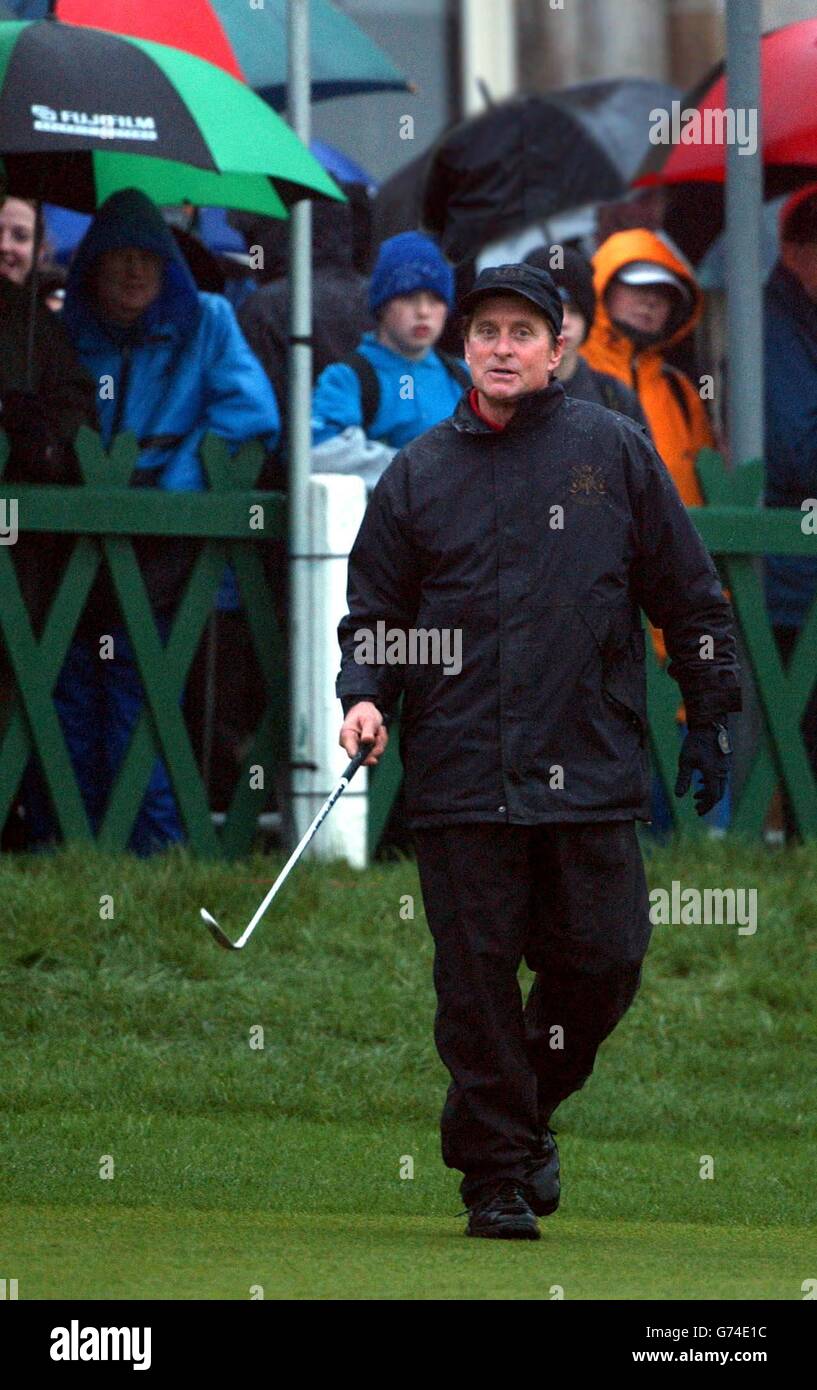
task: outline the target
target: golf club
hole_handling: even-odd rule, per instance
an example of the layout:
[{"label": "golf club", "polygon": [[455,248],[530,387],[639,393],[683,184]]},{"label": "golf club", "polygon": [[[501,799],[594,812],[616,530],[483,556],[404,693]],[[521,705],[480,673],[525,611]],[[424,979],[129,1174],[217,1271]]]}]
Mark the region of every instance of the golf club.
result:
[{"label": "golf club", "polygon": [[233,944],[212,915],[202,908],[200,914],[217,943],[226,950],[238,950],[242,949],[292,869],[328,814],[374,746],[373,740],[366,740],[360,743],[359,751],[349,763],[338,782],[295,849],[243,933]]}]

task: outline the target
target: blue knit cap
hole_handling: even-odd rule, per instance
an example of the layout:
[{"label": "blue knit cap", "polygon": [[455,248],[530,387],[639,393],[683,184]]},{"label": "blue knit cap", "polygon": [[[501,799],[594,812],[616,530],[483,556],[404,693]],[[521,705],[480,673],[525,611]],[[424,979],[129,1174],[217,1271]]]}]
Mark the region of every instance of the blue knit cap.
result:
[{"label": "blue knit cap", "polygon": [[369,286],[369,304],[372,315],[385,302],[397,296],[410,294],[418,290],[425,289],[437,294],[451,309],[454,297],[454,272],[432,239],[420,232],[405,232],[387,239],[381,244]]}]

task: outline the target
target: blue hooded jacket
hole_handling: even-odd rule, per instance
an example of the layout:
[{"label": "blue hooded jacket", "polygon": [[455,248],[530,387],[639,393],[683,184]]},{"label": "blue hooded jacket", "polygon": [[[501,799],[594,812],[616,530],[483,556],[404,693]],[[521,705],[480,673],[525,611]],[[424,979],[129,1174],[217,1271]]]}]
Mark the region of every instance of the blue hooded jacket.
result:
[{"label": "blue hooded jacket", "polygon": [[[204,490],[204,477],[197,453],[204,433],[211,431],[235,445],[257,436],[271,450],[280,433],[280,417],[273,389],[242,334],[230,304],[221,296],[199,292],[180,250],[156,206],[138,190],[130,189],[115,193],[102,205],[78,249],[68,279],[63,318],[76,351],[96,382],[98,424],[106,446],[117,433],[133,431],[142,445],[137,468],[154,470],[155,485],[171,491]],[[133,327],[123,329],[103,321],[97,312],[91,277],[98,258],[104,251],[134,246],[157,253],[163,261],[162,289],[154,302]]]},{"label": "blue hooded jacket", "polygon": [[[366,331],[356,350],[369,359],[376,371],[380,386],[380,398],[378,410],[367,432],[369,438],[398,449],[452,415],[464,391],[432,348],[421,361],[411,361],[379,342],[374,331]],[[321,444],[351,426],[363,426],[360,382],[352,367],[336,361],[325,368],[315,385],[312,402],[312,445]],[[413,378],[413,391],[410,395],[405,389],[407,376]],[[465,362],[458,358],[464,371],[468,371]]]},{"label": "blue hooded jacket", "polygon": [[[779,262],[768,281],[765,296],[765,457],[766,461],[765,506],[800,509],[805,498],[817,498],[817,305],[809,299],[797,278]],[[766,600],[773,625],[801,627],[817,590],[817,558],[794,556],[768,556],[765,568]]]}]

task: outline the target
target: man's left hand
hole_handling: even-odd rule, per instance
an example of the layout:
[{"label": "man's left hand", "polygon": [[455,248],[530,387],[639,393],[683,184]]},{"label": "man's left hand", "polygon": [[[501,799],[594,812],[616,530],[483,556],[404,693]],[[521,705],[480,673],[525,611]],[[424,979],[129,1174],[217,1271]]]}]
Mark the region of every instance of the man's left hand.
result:
[{"label": "man's left hand", "polygon": [[693,794],[698,816],[703,816],[721,800],[726,790],[731,750],[726,723],[711,723],[690,727],[681,749],[675,795],[682,798],[689,790],[693,772],[698,770],[702,783]]}]

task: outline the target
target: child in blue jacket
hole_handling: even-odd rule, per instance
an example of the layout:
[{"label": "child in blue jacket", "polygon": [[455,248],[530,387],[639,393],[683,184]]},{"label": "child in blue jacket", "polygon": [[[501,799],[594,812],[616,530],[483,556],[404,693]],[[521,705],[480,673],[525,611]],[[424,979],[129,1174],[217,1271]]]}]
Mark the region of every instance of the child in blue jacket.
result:
[{"label": "child in blue jacket", "polygon": [[[417,232],[406,232],[383,241],[370,282],[369,305],[378,327],[364,334],[355,353],[343,362],[332,363],[323,370],[314,388],[312,412],[313,445],[320,445],[350,429],[361,429],[368,440],[387,446],[377,454],[369,450],[364,474],[371,488],[396,450],[452,414],[464,390],[471,384],[465,361],[434,351],[453,303],[454,283],[453,270],[431,238]],[[315,470],[357,472],[353,462],[333,464],[332,459],[344,456],[327,451],[325,462],[313,459]]]}]

